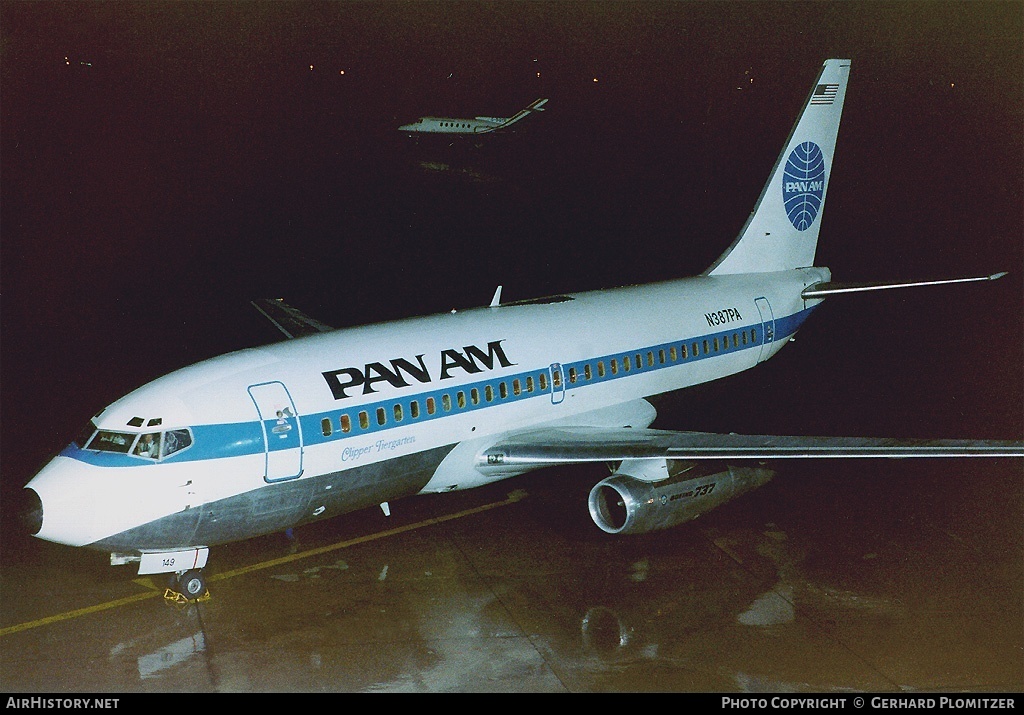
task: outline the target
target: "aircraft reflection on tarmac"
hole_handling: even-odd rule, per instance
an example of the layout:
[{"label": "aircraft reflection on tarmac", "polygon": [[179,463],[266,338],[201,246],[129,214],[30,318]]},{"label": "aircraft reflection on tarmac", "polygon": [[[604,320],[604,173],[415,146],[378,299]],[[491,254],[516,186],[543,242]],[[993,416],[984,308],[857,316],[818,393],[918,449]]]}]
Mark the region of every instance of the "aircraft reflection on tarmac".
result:
[{"label": "aircraft reflection on tarmac", "polygon": [[423,160],[417,163],[418,168],[427,173],[441,174],[460,177],[474,183],[489,183],[499,181],[498,177],[486,174],[470,166],[459,166],[444,162]]},{"label": "aircraft reflection on tarmac", "polygon": [[[743,692],[788,692],[811,689],[831,691],[864,685],[859,682],[824,681],[817,685],[806,682],[806,670],[794,665],[789,679],[744,670],[760,660],[786,675],[788,663],[800,660],[789,652],[792,644],[820,614],[852,613],[859,622],[895,622],[907,617],[907,607],[898,599],[839,587],[814,580],[802,570],[805,551],[788,543],[786,534],[771,524],[744,549],[749,554],[752,547],[760,559],[754,570],[775,570],[779,580],[765,592],[743,588],[743,579],[731,581],[725,590],[706,590],[698,576],[680,584],[678,571],[659,568],[647,558],[636,562],[620,578],[638,585],[639,589],[610,588],[605,600],[612,605],[592,605],[580,620],[581,652],[594,668],[621,669],[647,663],[649,667],[671,667],[700,671],[709,668]],[[736,556],[728,551],[736,536],[713,539],[715,545],[735,560]],[[746,657],[747,649],[759,650],[758,657]],[[723,642],[731,643],[727,651],[720,650]],[[751,579],[750,587],[765,582]]]},{"label": "aircraft reflection on tarmac", "polygon": [[[184,664],[196,656],[204,654],[206,650],[206,640],[200,624],[198,624],[194,606],[176,605],[168,605],[177,612],[177,622],[173,630],[177,633],[183,628],[188,630],[197,629],[189,635],[151,649],[147,649],[148,638],[140,638],[119,642],[109,649],[109,659],[115,662],[123,658],[135,658],[138,675],[141,681],[159,679],[166,671]],[[141,654],[135,655],[139,650],[144,650]]]},{"label": "aircraft reflection on tarmac", "polygon": [[[969,569],[979,554],[956,537],[907,542],[891,529],[869,530],[820,549],[821,533],[803,521],[750,527],[744,512],[734,528],[720,520],[686,533],[670,545],[651,539],[615,543],[570,539],[561,531],[524,531],[511,527],[539,506],[520,499],[507,515],[488,509],[489,538],[478,540],[480,521],[465,522],[453,530],[436,530],[437,514],[386,533],[388,544],[361,539],[323,544],[315,528],[302,534],[303,545],[265,538],[256,564],[239,567],[219,583],[219,600],[176,604],[115,617],[115,633],[126,627],[133,637],[109,635],[93,658],[121,689],[256,691],[438,692],[486,690],[528,692],[637,690],[776,692],[864,690],[927,686],[937,678],[956,687],[965,682],[944,668],[976,655],[969,645],[931,660],[902,636],[931,627],[936,587],[945,591]],[[983,647],[1008,665],[993,667],[981,682],[1012,682],[1012,660],[997,655],[1017,641],[998,637]],[[66,678],[62,657],[33,663],[33,677]],[[966,619],[927,636],[939,642],[975,625]],[[921,564],[941,561],[958,579],[948,582]],[[232,562],[251,561],[252,551],[236,547],[225,555]],[[35,648],[29,641],[9,644],[26,662]],[[542,509],[560,502],[553,489],[536,495]],[[842,563],[821,560],[836,550],[856,555]],[[927,542],[926,561],[904,561]],[[991,600],[991,583],[977,590]],[[95,685],[96,672],[78,674]],[[338,544],[359,548],[335,554]],[[958,608],[970,594],[955,594]],[[462,514],[481,515],[478,505]],[[993,560],[982,559],[989,575]]]}]

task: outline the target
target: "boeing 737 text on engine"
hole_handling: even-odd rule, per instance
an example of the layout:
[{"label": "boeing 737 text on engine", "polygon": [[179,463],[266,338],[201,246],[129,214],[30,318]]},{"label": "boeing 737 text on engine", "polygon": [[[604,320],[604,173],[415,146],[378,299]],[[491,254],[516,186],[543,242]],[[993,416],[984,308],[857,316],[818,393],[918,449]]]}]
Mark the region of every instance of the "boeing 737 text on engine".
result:
[{"label": "boeing 737 text on engine", "polygon": [[472,488],[547,466],[597,462],[614,465],[613,474],[596,482],[589,495],[589,512],[596,525],[609,534],[639,533],[678,525],[768,481],[774,475],[764,462],[784,458],[1024,457],[1022,442],[716,434],[649,429],[657,414],[648,398],[701,385],[754,367],[780,351],[826,297],[880,289],[998,279],[1002,274],[911,283],[836,283],[814,260],[851,62],[826,60],[753,211],[732,245],[702,275],[665,282],[501,304],[500,289],[487,307],[334,331],[278,299],[254,303],[289,339],[276,344],[234,352],[172,372],[144,385],[100,411],[80,434],[26,485],[22,516],[39,539],[109,552],[113,563],[139,562],[139,574],[174,572],[177,591],[191,599],[205,593],[204,567],[212,547],[379,505],[389,514],[389,502],[409,496]]}]

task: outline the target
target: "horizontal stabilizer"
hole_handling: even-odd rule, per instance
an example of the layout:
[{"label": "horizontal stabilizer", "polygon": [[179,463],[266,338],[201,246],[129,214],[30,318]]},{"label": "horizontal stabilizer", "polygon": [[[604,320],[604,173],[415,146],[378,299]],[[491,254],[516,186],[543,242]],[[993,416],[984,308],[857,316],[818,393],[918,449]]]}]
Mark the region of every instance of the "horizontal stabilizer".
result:
[{"label": "horizontal stabilizer", "polygon": [[922,281],[915,281],[888,283],[855,283],[825,282],[814,284],[805,289],[801,294],[804,299],[825,297],[835,295],[900,288],[942,285],[961,283],[996,280],[1006,275],[1005,271],[986,276]]},{"label": "horizontal stabilizer", "polygon": [[854,437],[748,435],[665,431],[661,430],[622,428],[617,429],[559,427],[508,436],[481,453],[477,466],[480,471],[530,468],[586,462],[611,462],[628,459],[708,460],[752,460],[819,458],[927,458],[950,457],[1024,457],[1024,441],[902,439]]},{"label": "horizontal stabilizer", "polygon": [[332,331],[333,328],[308,316],[301,311],[287,304],[282,299],[260,299],[252,301],[252,305],[274,324],[286,337],[290,339],[307,335]]}]

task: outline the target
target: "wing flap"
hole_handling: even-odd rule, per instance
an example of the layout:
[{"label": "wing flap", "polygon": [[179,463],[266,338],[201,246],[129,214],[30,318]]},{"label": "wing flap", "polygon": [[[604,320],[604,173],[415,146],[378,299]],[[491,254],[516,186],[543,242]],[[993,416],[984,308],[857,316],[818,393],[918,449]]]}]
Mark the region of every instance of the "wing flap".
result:
[{"label": "wing flap", "polygon": [[808,436],[744,435],[638,429],[570,428],[566,427],[530,431],[506,437],[480,453],[478,468],[529,468],[585,462],[605,462],[634,459],[709,460],[754,460],[828,458],[927,458],[950,457],[1024,457],[1024,442],[1012,441]]}]

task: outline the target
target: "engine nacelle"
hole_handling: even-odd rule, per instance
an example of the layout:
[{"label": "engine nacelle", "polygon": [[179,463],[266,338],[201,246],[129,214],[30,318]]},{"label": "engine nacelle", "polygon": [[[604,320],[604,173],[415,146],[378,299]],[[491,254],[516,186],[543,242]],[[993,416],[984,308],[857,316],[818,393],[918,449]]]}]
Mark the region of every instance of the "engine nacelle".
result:
[{"label": "engine nacelle", "polygon": [[743,467],[715,465],[687,463],[680,471],[675,471],[669,463],[669,478],[654,482],[635,477],[620,471],[594,485],[589,496],[589,511],[594,522],[604,531],[611,534],[635,534],[668,528],[689,521],[722,504],[770,481],[774,475],[773,471],[760,466]]}]

